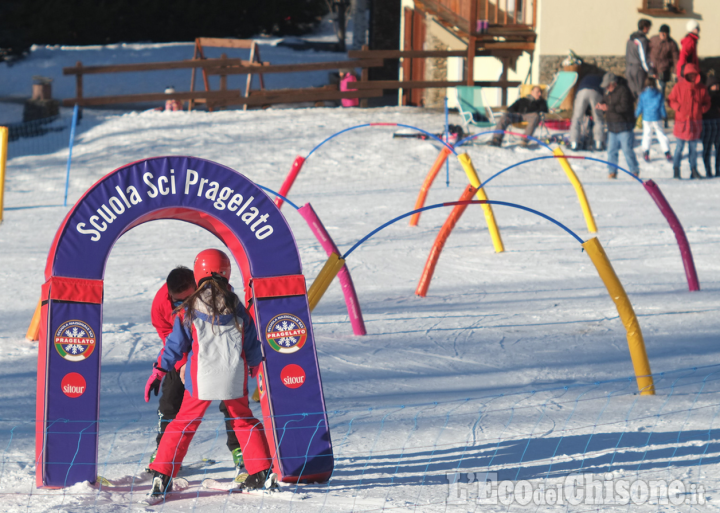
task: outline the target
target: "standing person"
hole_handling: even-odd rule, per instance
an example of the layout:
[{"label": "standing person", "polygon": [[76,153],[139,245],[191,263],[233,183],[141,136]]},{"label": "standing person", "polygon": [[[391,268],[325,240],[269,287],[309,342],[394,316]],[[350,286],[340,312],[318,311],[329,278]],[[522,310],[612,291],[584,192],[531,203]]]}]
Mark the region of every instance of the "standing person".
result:
[{"label": "standing person", "polygon": [[715,168],[714,177],[720,177],[720,79],[714,75],[708,77],[706,84],[711,101],[711,107],[703,116],[703,130],[702,134],[703,148],[703,158],[706,175],[708,178],[713,176],[711,164],[712,151],[713,145],[715,148]]},{"label": "standing person", "polygon": [[697,143],[701,137],[703,126],[703,114],[710,109],[711,101],[706,89],[701,83],[699,69],[694,63],[686,63],[684,67],[684,75],[679,78],[668,98],[670,107],[675,110],[675,123],[673,132],[677,139],[673,163],[674,178],[681,179],[680,164],[685,142],[688,142],[689,154],[688,158],[691,170],[691,179],[700,178],[697,169]]},{"label": "standing person", "polygon": [[[548,112],[548,107],[546,101],[542,97],[542,89],[538,86],[534,86],[529,96],[519,99],[510,106],[495,126],[495,130],[501,130],[504,132],[510,124],[524,121],[528,123],[525,130],[525,138],[519,143],[523,146],[528,146],[528,141],[527,136],[532,136],[541,119],[541,115]],[[494,135],[490,143],[493,146],[501,146],[504,133]]]},{"label": "standing person", "polygon": [[[608,142],[607,146],[608,156],[608,161],[617,166],[620,148],[622,148],[629,171],[637,177],[639,173],[639,166],[633,149],[634,145],[634,134],[635,120],[632,94],[625,83],[612,72],[607,72],[603,77],[601,86],[605,91],[603,101],[595,107],[604,111],[608,133]],[[613,179],[617,178],[617,168],[609,166],[609,178]]]},{"label": "standing person", "polygon": [[175,317],[172,334],[168,335],[161,359],[162,365],[155,368],[144,391],[147,401],[151,384],[160,379],[187,354],[187,363],[184,370],[186,388],[180,410],[175,418],[167,427],[159,445],[157,456],[150,467],[154,474],[150,496],[159,498],[172,489],[172,480],[177,474],[201,420],[212,400],[223,400],[232,419],[233,428],[242,448],[248,473],[243,482],[246,488],[255,489],[277,486],[277,476],[271,473],[271,458],[262,423],[254,417],[248,405],[247,379],[256,376],[263,357],[254,321],[229,285],[230,261],[226,254],[219,250],[207,249],[198,254],[195,260],[193,274],[198,288],[183,302],[182,311]]},{"label": "standing person", "polygon": [[[679,59],[679,51],[677,43],[670,36],[670,29],[668,25],[664,24],[660,27],[658,35],[652,37],[649,44],[650,48],[650,65],[656,77],[659,89],[662,95],[664,101],[666,94],[666,86],[670,82],[672,73],[676,66]],[[668,127],[667,117],[664,121],[665,128]]]},{"label": "standing person", "polygon": [[636,117],[642,115],[643,133],[642,143],[643,157],[646,162],[649,162],[649,151],[652,140],[652,132],[655,131],[659,143],[668,161],[672,161],[672,156],[669,150],[669,144],[667,136],[663,132],[660,122],[667,117],[662,93],[658,90],[656,78],[651,77],[647,77],[645,81],[645,87],[639,98],[637,107],[634,113]]},{"label": "standing person", "polygon": [[648,64],[649,58],[649,42],[647,35],[652,25],[651,21],[647,19],[640,19],[638,22],[638,30],[631,34],[626,46],[626,77],[630,90],[636,100],[642,90],[645,79],[650,72],[650,68]]},{"label": "standing person", "polygon": [[695,20],[689,20],[686,25],[686,29],[688,33],[681,41],[681,47],[678,59],[676,74],[679,79],[684,76],[685,70],[685,66],[688,64],[692,64],[698,69],[700,68],[699,64],[699,60],[697,52],[697,45],[699,38],[700,28],[699,23]]},{"label": "standing person", "polygon": [[[344,69],[339,71],[340,79],[340,92],[355,91],[355,89],[350,89],[350,84],[357,81],[354,71],[350,69]],[[342,98],[341,103],[343,107],[357,107],[359,104],[359,98]]]},{"label": "standing person", "polygon": [[[152,303],[151,320],[163,344],[162,348],[154,367],[162,366],[162,359],[167,338],[173,330],[175,315],[174,311],[196,290],[196,286],[193,271],[183,266],[178,266],[170,272],[164,285],[158,290]],[[176,416],[181,406],[185,390],[184,382],[181,373],[187,359],[186,354],[173,368],[169,369],[160,385],[160,380],[151,384],[151,388],[157,397],[159,388],[161,392],[158,407],[158,433],[156,437],[156,449],[151,456],[150,463],[154,461],[157,454],[157,449],[168,425]],[[240,446],[233,430],[233,424],[224,402],[220,402],[220,410],[225,418],[227,437],[227,446],[231,453],[236,471],[236,476],[241,472],[243,465],[243,460]]]},{"label": "standing person", "polygon": [[601,87],[602,79],[602,75],[586,75],[579,83],[575,98],[570,130],[570,136],[571,150],[576,151],[579,149],[579,144],[581,136],[581,128],[588,106],[591,108],[593,120],[593,135],[595,143],[595,149],[600,152],[603,148],[605,123],[604,114],[602,110],[597,109],[597,105],[602,102],[603,95],[603,91]]}]

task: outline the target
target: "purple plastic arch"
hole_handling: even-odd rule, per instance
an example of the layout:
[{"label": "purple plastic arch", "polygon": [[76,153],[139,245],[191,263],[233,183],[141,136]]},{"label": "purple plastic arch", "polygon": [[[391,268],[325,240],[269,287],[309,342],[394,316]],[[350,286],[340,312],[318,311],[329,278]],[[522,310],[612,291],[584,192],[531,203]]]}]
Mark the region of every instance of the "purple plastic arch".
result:
[{"label": "purple plastic arch", "polygon": [[656,183],[651,180],[643,181],[643,186],[655,202],[666,219],[674,233],[680,250],[688,285],[690,291],[696,291],[700,290],[699,282],[690,246],[683,228],[678,218]]}]

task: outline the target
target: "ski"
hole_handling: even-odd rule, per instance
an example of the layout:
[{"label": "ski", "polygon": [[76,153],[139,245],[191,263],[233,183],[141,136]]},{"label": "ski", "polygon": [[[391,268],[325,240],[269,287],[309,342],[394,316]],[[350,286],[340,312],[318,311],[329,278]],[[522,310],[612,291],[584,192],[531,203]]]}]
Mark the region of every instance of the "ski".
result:
[{"label": "ski", "polygon": [[98,475],[96,479],[95,485],[101,488],[110,488],[128,486],[133,486],[138,484],[142,484],[151,480],[152,476],[146,473],[142,473],[134,476],[126,476],[122,478],[113,480],[114,479],[109,479],[103,476]]},{"label": "ski", "polygon": [[249,475],[245,473],[242,473],[232,481],[228,482],[223,482],[209,478],[203,480],[202,487],[209,490],[214,490],[218,491],[257,494],[266,494],[278,492],[279,487],[277,474],[271,473],[265,481],[264,488],[258,489],[249,488],[245,486],[244,481]]}]

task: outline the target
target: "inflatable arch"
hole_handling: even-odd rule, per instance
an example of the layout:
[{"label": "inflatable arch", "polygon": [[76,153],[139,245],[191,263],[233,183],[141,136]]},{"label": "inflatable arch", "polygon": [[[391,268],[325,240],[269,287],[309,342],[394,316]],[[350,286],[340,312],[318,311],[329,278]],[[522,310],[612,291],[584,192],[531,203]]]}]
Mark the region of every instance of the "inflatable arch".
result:
[{"label": "inflatable arch", "polygon": [[38,487],[65,487],[81,481],[96,481],[97,464],[100,374],[102,346],[103,282],[106,261],[115,242],[127,231],[143,223],[160,219],[182,220],[200,226],[217,236],[233,255],[243,274],[246,303],[256,322],[264,356],[258,383],[266,433],[273,458],[274,471],[286,482],[327,480],[333,471],[332,448],[301,261],[292,232],[274,202],[252,182],[234,170],[206,160],[189,157],[158,157],[131,163],[108,174],[90,188],[67,215],[54,238],[45,269],[45,283],[42,288],[36,408],[36,479]]}]

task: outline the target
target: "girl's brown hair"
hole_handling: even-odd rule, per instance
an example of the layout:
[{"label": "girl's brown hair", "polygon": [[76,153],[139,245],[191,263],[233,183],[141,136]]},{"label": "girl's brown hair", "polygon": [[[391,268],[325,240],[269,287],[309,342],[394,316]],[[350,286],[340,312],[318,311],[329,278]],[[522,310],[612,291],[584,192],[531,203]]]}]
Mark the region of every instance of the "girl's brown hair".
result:
[{"label": "girl's brown hair", "polygon": [[652,87],[653,88],[657,88],[657,83],[655,78],[653,77],[647,76],[644,82],[644,88]]},{"label": "girl's brown hair", "polygon": [[[209,311],[211,326],[214,333],[214,328],[218,323],[218,316],[232,314],[235,325],[238,330],[242,332],[242,329],[238,322],[235,312],[240,300],[236,294],[230,290],[227,280],[220,278],[210,278],[203,281],[196,291],[187,298],[184,301],[180,306],[175,309],[174,313],[178,313],[185,309],[184,323],[187,327],[191,327],[193,320],[197,317],[196,313],[198,309],[198,302],[202,302],[205,310]],[[207,295],[206,291],[210,292],[208,301],[205,297]]]}]

